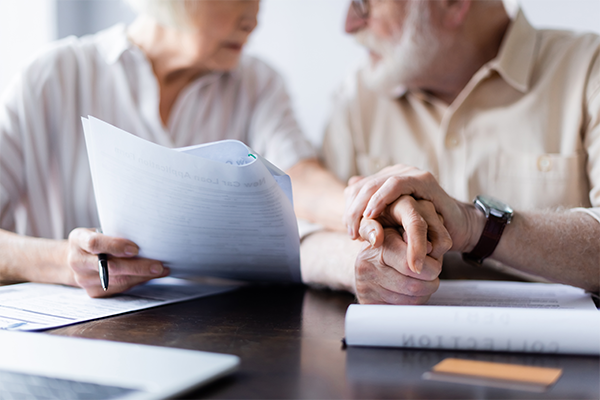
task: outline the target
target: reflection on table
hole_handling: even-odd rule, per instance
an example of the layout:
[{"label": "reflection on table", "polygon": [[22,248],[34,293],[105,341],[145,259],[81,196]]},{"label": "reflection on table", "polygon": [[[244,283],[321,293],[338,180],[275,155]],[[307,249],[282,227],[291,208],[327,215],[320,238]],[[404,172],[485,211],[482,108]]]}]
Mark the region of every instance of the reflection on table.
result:
[{"label": "reflection on table", "polygon": [[[241,369],[234,375],[188,395],[183,398],[442,398],[554,399],[600,397],[599,357],[567,356],[541,356],[525,354],[480,353],[371,348],[341,348],[344,335],[344,317],[347,306],[355,301],[350,294],[310,289],[300,286],[280,286],[256,285],[242,288],[234,292],[90,322],[54,330],[52,334],[93,338],[235,354],[242,358]],[[421,376],[445,357],[460,358],[562,368],[564,373],[554,386],[542,393],[424,380]]]}]

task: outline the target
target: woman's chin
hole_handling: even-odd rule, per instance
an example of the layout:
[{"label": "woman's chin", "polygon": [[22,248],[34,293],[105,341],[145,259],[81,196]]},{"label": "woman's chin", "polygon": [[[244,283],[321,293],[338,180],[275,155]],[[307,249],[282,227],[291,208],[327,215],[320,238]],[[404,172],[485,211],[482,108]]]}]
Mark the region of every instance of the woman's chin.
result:
[{"label": "woman's chin", "polygon": [[218,57],[213,59],[209,66],[211,70],[216,71],[220,71],[225,72],[230,71],[236,68],[239,63],[241,53],[225,57]]}]

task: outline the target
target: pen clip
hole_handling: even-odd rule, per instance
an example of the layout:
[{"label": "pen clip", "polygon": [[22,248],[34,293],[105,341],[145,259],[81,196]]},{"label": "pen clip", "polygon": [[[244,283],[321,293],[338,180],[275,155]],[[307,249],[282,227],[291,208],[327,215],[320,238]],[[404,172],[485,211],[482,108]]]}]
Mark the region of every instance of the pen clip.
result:
[{"label": "pen clip", "polygon": [[[100,281],[103,289],[105,292],[108,288],[109,283],[108,262],[108,256],[104,253],[100,253],[98,256],[98,268]],[[96,233],[103,233],[101,228],[96,228]]]}]

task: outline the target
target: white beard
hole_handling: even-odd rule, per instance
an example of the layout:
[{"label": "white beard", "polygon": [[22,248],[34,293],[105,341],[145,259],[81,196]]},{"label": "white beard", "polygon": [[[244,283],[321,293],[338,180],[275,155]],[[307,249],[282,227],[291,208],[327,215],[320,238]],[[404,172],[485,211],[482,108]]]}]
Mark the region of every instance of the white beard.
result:
[{"label": "white beard", "polygon": [[439,40],[433,34],[429,18],[428,10],[418,4],[413,4],[406,17],[398,40],[391,39],[385,40],[377,37],[367,28],[360,31],[354,35],[356,40],[375,54],[382,58],[377,61],[371,61],[363,76],[368,87],[377,92],[386,95],[393,94],[398,87],[407,86],[416,77],[423,73],[434,59],[439,47]]}]

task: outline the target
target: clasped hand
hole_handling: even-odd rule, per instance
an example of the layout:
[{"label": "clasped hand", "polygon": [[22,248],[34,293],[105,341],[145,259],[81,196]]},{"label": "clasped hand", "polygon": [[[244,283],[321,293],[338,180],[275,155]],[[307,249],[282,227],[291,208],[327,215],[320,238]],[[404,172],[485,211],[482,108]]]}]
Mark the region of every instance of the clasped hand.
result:
[{"label": "clasped hand", "polygon": [[345,191],[346,205],[344,220],[351,238],[366,241],[356,261],[355,268],[356,289],[358,300],[362,303],[424,304],[438,288],[443,256],[449,250],[465,251],[469,247],[472,227],[469,218],[468,205],[451,198],[440,186],[431,174],[412,167],[399,164],[384,169],[369,177],[353,177]]}]

